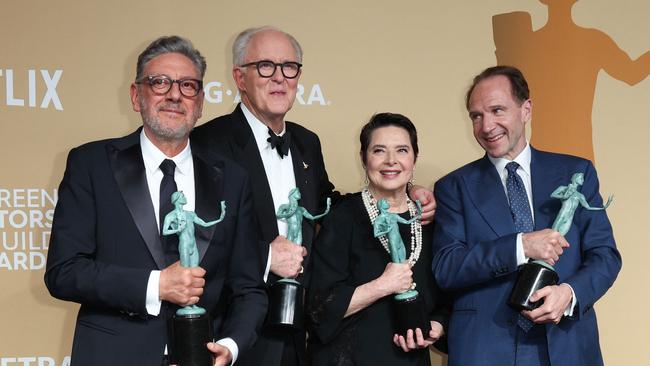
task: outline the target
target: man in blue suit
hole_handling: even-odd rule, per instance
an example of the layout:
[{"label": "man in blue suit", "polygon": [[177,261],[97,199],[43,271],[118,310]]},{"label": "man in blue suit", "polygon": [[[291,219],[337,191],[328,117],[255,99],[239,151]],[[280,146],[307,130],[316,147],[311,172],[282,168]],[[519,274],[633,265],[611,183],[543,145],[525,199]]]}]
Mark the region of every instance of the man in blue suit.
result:
[{"label": "man in blue suit", "polygon": [[[569,183],[573,173],[582,172],[585,178],[581,192],[592,206],[602,205],[596,172],[590,161],[572,156],[539,151],[531,147],[525,137],[525,125],[530,120],[532,109],[527,82],[519,70],[513,67],[497,66],[485,70],[476,77],[466,96],[466,103],[476,140],[486,152],[485,156],[452,172],[437,182],[434,191],[438,206],[435,223],[433,271],[440,286],[454,294],[454,303],[449,328],[449,365],[475,366],[482,365],[582,365],[603,365],[599,344],[594,304],[614,282],[621,267],[621,259],[616,247],[611,227],[605,211],[577,210],[571,228],[565,237],[550,228],[561,206],[561,201],[550,197],[556,187]],[[559,275],[559,285],[543,287],[531,296],[533,301],[543,299],[543,305],[534,310],[518,312],[507,305],[508,297],[514,285],[518,267],[530,259],[539,259],[553,265]],[[530,224],[528,229],[522,229],[522,218]]]}]

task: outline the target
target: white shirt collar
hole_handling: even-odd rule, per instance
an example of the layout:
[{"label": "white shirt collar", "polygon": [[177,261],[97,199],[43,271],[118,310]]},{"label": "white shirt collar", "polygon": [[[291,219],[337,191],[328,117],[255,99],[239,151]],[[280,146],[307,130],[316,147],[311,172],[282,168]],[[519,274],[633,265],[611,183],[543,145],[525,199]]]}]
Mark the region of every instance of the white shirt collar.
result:
[{"label": "white shirt collar", "polygon": [[[530,145],[527,140],[525,147],[519,155],[513,160],[519,164],[521,170],[529,177],[531,176],[530,166],[531,158],[531,150]],[[495,158],[488,155],[489,159],[495,167],[501,178],[504,179],[507,175],[505,167],[511,160],[504,158]]]},{"label": "white shirt collar", "polygon": [[[270,143],[267,141],[269,137],[268,131],[269,127],[262,122],[241,102],[240,106],[245,117],[252,131],[256,141],[257,146],[259,151],[270,150],[271,148]],[[283,136],[286,131],[286,124],[284,124],[283,129],[279,135],[279,136]]]},{"label": "white shirt collar", "polygon": [[177,168],[176,172],[183,175],[187,175],[193,172],[191,167],[192,163],[190,143],[188,143],[184,149],[177,155],[171,158],[168,157],[161,151],[149,140],[144,131],[143,128],[140,135],[140,143],[145,167],[150,175],[157,169],[158,169],[163,160],[168,159],[173,160]]}]

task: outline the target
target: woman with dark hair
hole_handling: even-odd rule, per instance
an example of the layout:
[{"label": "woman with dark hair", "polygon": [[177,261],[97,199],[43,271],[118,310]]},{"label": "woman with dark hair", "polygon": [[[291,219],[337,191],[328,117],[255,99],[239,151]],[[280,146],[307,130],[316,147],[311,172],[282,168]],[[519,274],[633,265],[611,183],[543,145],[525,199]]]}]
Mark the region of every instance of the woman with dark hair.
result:
[{"label": "woman with dark hair", "polygon": [[[430,365],[429,346],[444,347],[439,340],[444,334],[449,313],[448,303],[437,288],[431,270],[432,253],[431,248],[432,225],[423,227],[416,218],[419,209],[407,196],[407,185],[412,179],[418,152],[416,129],[409,119],[400,114],[382,113],[374,116],[363,128],[360,135],[360,156],[366,171],[367,186],[360,192],[346,196],[325,219],[313,250],[313,274],[309,295],[309,310],[313,328],[309,336],[313,365]],[[406,292],[416,288],[423,300],[431,328],[425,335],[420,328],[409,330],[405,335],[395,334],[392,299],[394,295]],[[384,237],[375,238],[372,225],[379,215],[377,204],[382,199],[390,204],[389,211],[400,216],[399,233],[404,244],[406,261],[392,264],[388,239]]]}]

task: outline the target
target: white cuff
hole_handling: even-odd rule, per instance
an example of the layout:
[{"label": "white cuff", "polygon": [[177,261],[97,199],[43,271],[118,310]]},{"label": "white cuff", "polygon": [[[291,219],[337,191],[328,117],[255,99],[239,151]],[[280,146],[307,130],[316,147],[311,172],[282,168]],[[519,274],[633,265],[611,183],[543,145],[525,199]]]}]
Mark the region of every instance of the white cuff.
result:
[{"label": "white cuff", "polygon": [[526,257],[524,253],[523,244],[522,233],[518,233],[516,239],[516,252],[517,266],[519,266],[527,263],[529,258]]},{"label": "white cuff", "polygon": [[267,263],[266,265],[263,279],[265,283],[268,281],[268,277],[270,272],[271,267],[272,253],[272,249],[270,244],[269,243],[269,247]]},{"label": "white cuff", "polygon": [[146,293],[146,309],[148,314],[154,316],[158,316],[160,313],[161,305],[161,301],[159,298],[159,287],[160,277],[161,271],[155,270],[151,272],[148,281]]},{"label": "white cuff", "polygon": [[577,301],[575,293],[572,287],[572,286],[567,283],[562,283],[568,286],[571,290],[572,294],[572,300],[565,310],[563,315],[568,317],[573,316],[573,312],[576,304],[577,304]]},{"label": "white cuff", "polygon": [[236,343],[232,338],[229,337],[218,340],[216,343],[227,348],[231,353],[232,355],[232,360],[231,365],[233,365],[236,361],[238,357],[238,347]]}]

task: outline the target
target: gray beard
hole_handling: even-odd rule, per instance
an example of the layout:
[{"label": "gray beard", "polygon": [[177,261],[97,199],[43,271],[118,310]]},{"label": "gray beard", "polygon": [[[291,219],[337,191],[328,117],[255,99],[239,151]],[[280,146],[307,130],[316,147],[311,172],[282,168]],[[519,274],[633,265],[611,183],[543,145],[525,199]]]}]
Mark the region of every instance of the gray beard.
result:
[{"label": "gray beard", "polygon": [[194,112],[192,115],[193,123],[190,125],[184,124],[175,128],[165,127],[157,117],[150,116],[149,110],[145,104],[141,101],[140,105],[143,122],[151,131],[158,138],[165,141],[179,141],[185,139],[189,134],[193,128],[198,118]]},{"label": "gray beard", "polygon": [[155,136],[162,140],[171,141],[176,141],[181,140],[187,137],[193,128],[193,123],[191,126],[184,124],[175,128],[164,127],[158,118],[148,116],[144,115],[142,117],[145,125],[153,132]]}]

